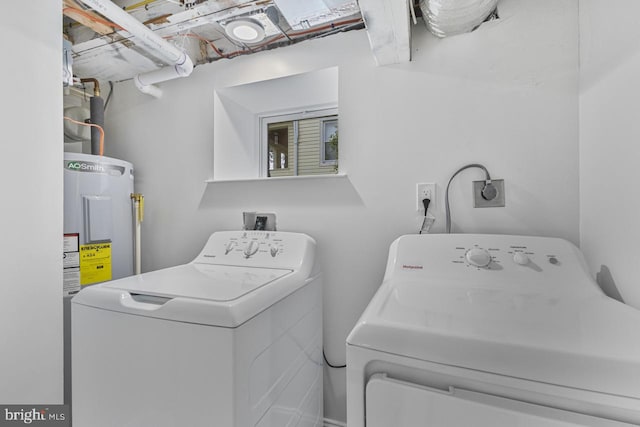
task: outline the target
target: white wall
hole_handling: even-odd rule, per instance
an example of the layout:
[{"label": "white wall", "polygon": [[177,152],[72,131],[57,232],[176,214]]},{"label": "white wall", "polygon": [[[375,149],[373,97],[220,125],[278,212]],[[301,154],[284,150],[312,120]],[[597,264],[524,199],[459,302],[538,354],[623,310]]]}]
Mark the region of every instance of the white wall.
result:
[{"label": "white wall", "polygon": [[3,41],[4,65],[0,70],[3,91],[0,103],[2,107],[2,140],[0,144],[2,199],[0,233],[2,240],[0,247],[0,285],[2,289],[0,306],[0,404],[61,404],[63,391],[62,340],[62,222],[63,185],[62,170],[62,78],[61,0],[32,2],[15,2],[5,5],[0,16],[0,37]]},{"label": "white wall", "polygon": [[602,287],[612,296],[620,295],[628,304],[640,309],[640,229],[638,218],[640,211],[640,198],[635,186],[640,180],[640,125],[638,103],[640,96],[640,29],[636,19],[640,14],[640,3],[632,0],[581,0],[580,5],[580,47],[581,65],[580,88],[580,222],[581,246],[593,271]]},{"label": "white wall", "polygon": [[[437,41],[419,25],[413,29],[412,63],[376,68],[364,31],[354,31],[288,47],[197,67],[191,77],[162,84],[164,95],[160,101],[141,94],[129,83],[118,84],[106,115],[107,138],[106,154],[132,161],[136,168],[136,190],[145,194],[146,208],[143,243],[143,270],[152,270],[190,261],[198,253],[211,231],[240,228],[242,210],[275,211],[280,229],[305,232],[316,238],[325,273],[325,344],[328,358],[334,363],[343,363],[345,338],[381,281],[389,244],[399,235],[416,232],[420,221],[415,210],[415,183],[435,181],[438,185],[435,232],[444,231],[443,190],[451,174],[466,163],[479,162],[487,166],[494,177],[506,179],[506,209],[472,209],[471,180],[484,177],[480,171],[466,170],[452,184],[453,231],[559,236],[578,244],[578,0],[501,0],[501,21],[486,24],[474,33]],[[339,66],[340,138],[340,167],[349,179],[204,184],[213,174],[213,97],[214,89],[334,66]],[[344,370],[329,372],[325,379],[327,417],[345,420]]]}]

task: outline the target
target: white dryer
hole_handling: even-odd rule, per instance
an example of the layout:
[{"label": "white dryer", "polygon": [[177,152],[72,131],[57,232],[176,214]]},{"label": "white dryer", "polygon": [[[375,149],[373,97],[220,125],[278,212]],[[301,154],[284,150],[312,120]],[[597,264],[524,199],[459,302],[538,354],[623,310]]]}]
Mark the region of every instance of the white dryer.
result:
[{"label": "white dryer", "polygon": [[84,289],[72,299],[72,413],[74,427],[160,427],[193,426],[246,427],[321,426],[323,417],[322,402],[322,291],[321,276],[315,260],[315,241],[306,235],[286,232],[231,231],[214,233],[196,259],[188,264],[109,282]]},{"label": "white dryer", "polygon": [[588,273],[582,254],[574,245],[561,239],[513,236],[448,234],[402,236],[391,245],[385,276],[382,284],[347,339],[347,423],[349,427],[408,427],[617,426],[640,425],[640,311],[605,296]]}]

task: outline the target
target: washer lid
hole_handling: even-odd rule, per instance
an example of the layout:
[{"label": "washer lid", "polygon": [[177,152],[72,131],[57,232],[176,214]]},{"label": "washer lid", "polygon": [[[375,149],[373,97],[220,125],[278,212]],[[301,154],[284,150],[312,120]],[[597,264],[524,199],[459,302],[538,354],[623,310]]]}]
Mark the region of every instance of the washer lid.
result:
[{"label": "washer lid", "polygon": [[520,292],[483,288],[466,283],[403,280],[384,282],[347,339],[348,344],[427,361],[552,384],[640,399],[640,311],[611,299],[600,293],[588,292],[571,297],[552,293]]},{"label": "washer lid", "polygon": [[130,293],[172,298],[178,297],[200,299],[221,302],[231,301],[241,297],[275,280],[290,274],[292,270],[231,266],[194,263],[156,271],[106,283],[102,287],[124,290]]},{"label": "washer lid", "polygon": [[273,305],[307,283],[306,278],[298,271],[289,270],[192,263],[129,277],[85,288],[72,299],[71,303],[112,311],[176,321],[226,327],[236,327]]}]

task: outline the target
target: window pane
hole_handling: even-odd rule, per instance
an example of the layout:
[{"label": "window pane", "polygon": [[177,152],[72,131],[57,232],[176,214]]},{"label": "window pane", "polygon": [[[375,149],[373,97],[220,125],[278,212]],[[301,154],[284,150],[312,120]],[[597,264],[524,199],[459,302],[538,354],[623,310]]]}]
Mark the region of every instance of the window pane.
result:
[{"label": "window pane", "polygon": [[323,161],[326,163],[335,163],[338,158],[338,120],[331,120],[329,121],[324,121],[323,126],[324,124],[324,157]]},{"label": "window pane", "polygon": [[268,126],[268,168],[269,176],[290,176],[295,173],[289,167],[290,150],[293,144],[289,142],[293,136],[293,120],[284,122],[270,123]]},{"label": "window pane", "polygon": [[[267,173],[269,177],[333,174],[337,173],[338,151],[338,120],[335,114],[328,115],[323,111],[323,115],[313,116],[308,113],[303,113],[272,117],[265,123],[265,127],[268,144],[267,149]],[[282,121],[277,120],[282,117]]]}]

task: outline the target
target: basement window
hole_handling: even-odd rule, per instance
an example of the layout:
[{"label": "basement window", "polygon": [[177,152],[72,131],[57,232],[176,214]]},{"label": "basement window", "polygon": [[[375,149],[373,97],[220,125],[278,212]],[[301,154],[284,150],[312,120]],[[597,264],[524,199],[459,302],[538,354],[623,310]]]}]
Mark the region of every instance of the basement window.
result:
[{"label": "basement window", "polygon": [[299,176],[333,174],[337,173],[338,155],[338,122],[337,109],[332,108],[282,115],[266,115],[260,118],[261,126],[262,163],[261,168],[262,176],[267,177]]},{"label": "basement window", "polygon": [[217,89],[214,93],[213,172],[213,181],[243,180],[285,176],[292,177],[316,175],[335,175],[338,171],[338,67],[333,67]]}]

